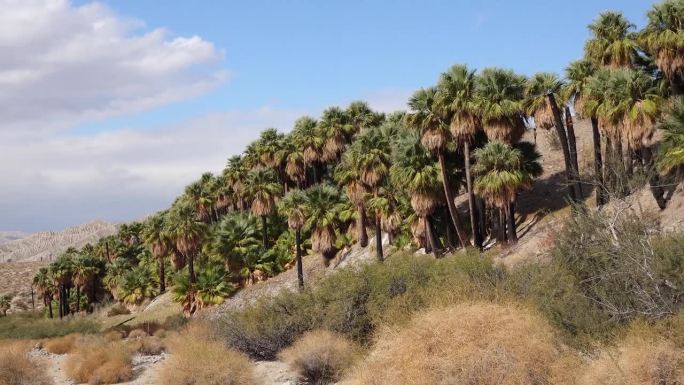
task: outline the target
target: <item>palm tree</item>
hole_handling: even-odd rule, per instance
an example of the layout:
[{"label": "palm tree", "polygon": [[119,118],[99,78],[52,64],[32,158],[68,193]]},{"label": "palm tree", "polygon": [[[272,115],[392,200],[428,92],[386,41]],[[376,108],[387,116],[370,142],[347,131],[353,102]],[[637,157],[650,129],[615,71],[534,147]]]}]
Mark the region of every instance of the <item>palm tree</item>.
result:
[{"label": "palm tree", "polygon": [[593,36],[585,43],[585,57],[598,67],[625,68],[629,68],[633,66],[633,62],[638,48],[637,44],[631,31],[636,27],[624,17],[622,13],[609,11],[601,13],[597,19],[588,26]]},{"label": "palm tree", "polygon": [[532,181],[532,176],[525,164],[523,152],[506,144],[498,142],[490,142],[482,148],[476,150],[474,154],[477,161],[473,169],[476,175],[475,186],[476,192],[485,198],[489,204],[499,209],[499,240],[504,241],[505,235],[506,221],[508,226],[508,241],[517,243],[517,235],[515,231],[515,219],[510,213],[510,205],[514,202],[517,191],[529,187]]},{"label": "palm tree", "polygon": [[338,107],[330,107],[324,111],[318,125],[318,129],[324,140],[320,159],[324,162],[331,162],[338,159],[345,147],[352,132],[352,126],[349,124],[346,112]]},{"label": "palm tree", "polygon": [[[357,168],[359,178],[362,184],[370,190],[375,198],[379,198],[381,187],[386,183],[391,163],[391,145],[389,136],[384,135],[383,131],[376,127],[364,130],[356,139],[347,152],[352,154],[348,157],[355,158],[359,161],[355,165],[350,165]],[[379,261],[383,261],[382,234],[382,212],[379,210],[375,210],[375,228],[376,250],[377,257]]]},{"label": "palm tree", "polygon": [[475,108],[482,121],[483,128],[489,139],[509,144],[513,144],[520,140],[525,130],[523,102],[526,82],[525,77],[516,74],[510,70],[495,68],[485,68],[476,79],[475,100]]},{"label": "palm tree", "polygon": [[307,197],[305,207],[306,220],[303,227],[312,231],[312,245],[313,251],[321,254],[324,258],[326,263],[335,256],[337,249],[335,248],[337,237],[336,229],[340,223],[339,212],[345,204],[344,196],[333,186],[329,184],[317,184],[305,191]]},{"label": "palm tree", "polygon": [[165,223],[168,213],[157,213],[146,220],[144,224],[142,235],[144,242],[149,246],[152,253],[157,259],[158,263],[159,287],[159,292],[164,293],[166,289],[165,280],[164,260],[168,253],[171,246],[171,240],[167,231],[167,227]]},{"label": "palm tree", "polygon": [[384,119],[384,114],[374,112],[368,105],[367,102],[361,101],[355,101],[350,104],[346,110],[346,114],[348,122],[351,126],[351,132],[354,136],[367,128],[372,127],[376,127],[380,125]]},{"label": "palm tree", "polygon": [[658,4],[654,4],[647,14],[648,22],[645,28],[641,31],[639,40],[644,48],[651,54],[658,66],[670,82],[673,94],[681,95],[684,90],[682,83],[682,77],[684,70],[684,40],[681,36],[684,25],[684,4],[679,0],[667,0]]},{"label": "palm tree", "polygon": [[[204,248],[204,252],[223,261],[226,270],[239,273],[248,281],[252,278],[251,275],[254,271],[254,267],[248,267],[251,260],[255,259],[254,256],[259,256],[263,250],[259,238],[259,234],[255,218],[245,214],[233,214],[223,218],[219,223],[205,243]],[[243,271],[247,266],[246,273]]]},{"label": "palm tree", "polygon": [[7,316],[7,311],[11,309],[11,304],[12,296],[8,294],[2,294],[4,295],[0,295],[0,312],[2,312],[3,316]]},{"label": "palm tree", "polygon": [[465,247],[470,245],[467,235],[458,216],[458,213],[454,203],[454,196],[449,181],[445,158],[446,149],[451,139],[451,134],[449,130],[449,126],[441,112],[438,108],[439,106],[436,102],[437,92],[435,88],[427,88],[415,92],[408,102],[408,104],[412,111],[407,117],[407,121],[410,126],[418,130],[421,134],[421,142],[427,150],[436,155],[438,159],[442,175],[444,193],[452,223],[456,229],[461,245]]},{"label": "palm tree", "polygon": [[307,202],[307,196],[302,190],[293,190],[286,194],[279,203],[278,206],[279,211],[287,217],[288,225],[295,233],[295,244],[297,267],[298,283],[300,288],[304,287],[303,267],[302,260],[301,237],[301,231],[306,219],[305,207]]},{"label": "palm tree", "polygon": [[460,144],[463,150],[465,175],[468,198],[469,212],[473,241],[476,247],[482,248],[482,237],[480,233],[477,220],[478,215],[475,205],[475,197],[472,185],[470,144],[474,136],[481,127],[480,120],[475,107],[475,90],[476,78],[475,71],[471,70],[465,65],[454,65],[446,72],[442,73],[437,86],[438,90],[437,99],[438,108],[445,112],[452,137]]},{"label": "palm tree", "polygon": [[34,277],[33,280],[33,285],[36,289],[39,295],[42,297],[44,305],[48,309],[49,318],[53,318],[52,301],[54,294],[55,287],[52,279],[50,276],[48,267],[41,267]]},{"label": "palm tree", "polygon": [[597,93],[598,90],[590,90],[589,83],[597,69],[589,60],[579,60],[570,63],[566,70],[566,77],[568,81],[563,89],[564,99],[573,103],[576,111],[579,115],[589,116],[591,121],[594,159],[594,170],[596,183],[596,205],[600,206],[608,202],[608,198],[604,186],[603,163],[601,152],[601,136],[596,111],[589,108],[592,103],[587,104],[586,101],[592,98],[597,101],[594,106],[599,104],[603,94]]},{"label": "palm tree", "polygon": [[679,98],[675,100],[673,107],[669,113],[657,127],[664,132],[663,136],[662,145],[660,149],[658,165],[661,170],[668,171],[684,165],[684,98]]},{"label": "palm tree", "polygon": [[234,201],[237,209],[241,210],[245,210],[245,196],[246,196],[244,183],[248,172],[248,170],[242,157],[237,155],[229,158],[226,168],[222,171],[227,184],[231,187],[235,197]]},{"label": "palm tree", "polygon": [[302,184],[306,181],[306,174],[307,168],[303,150],[299,148],[295,145],[294,135],[290,135],[286,143],[285,170],[286,175],[300,188],[302,188]]},{"label": "palm tree", "polygon": [[256,168],[247,174],[246,187],[247,196],[251,199],[251,211],[254,216],[261,217],[263,234],[263,247],[268,249],[267,216],[273,214],[275,207],[275,201],[281,192],[281,187],[278,182],[276,174],[272,169],[260,168]]},{"label": "palm tree", "polygon": [[59,315],[60,319],[69,314],[69,290],[72,280],[72,259],[70,254],[66,253],[56,259],[49,267],[49,273],[58,291],[59,307]]},{"label": "palm tree", "polygon": [[535,124],[543,129],[548,129],[555,127],[561,146],[565,163],[565,170],[569,191],[569,196],[573,202],[577,203],[581,202],[582,196],[581,186],[579,178],[577,154],[574,131],[570,132],[572,125],[567,125],[568,131],[567,133],[561,117],[561,111],[557,103],[559,93],[563,87],[563,83],[554,73],[535,73],[528,81],[525,93],[526,98],[524,102],[527,114],[534,117]]},{"label": "palm tree", "polygon": [[120,299],[119,292],[119,288],[123,280],[124,275],[131,269],[130,263],[126,260],[122,258],[116,258],[109,262],[106,266],[106,273],[103,282],[112,294],[113,298],[118,300]]},{"label": "palm tree", "polygon": [[345,152],[340,163],[335,170],[335,179],[339,185],[344,186],[347,196],[358,212],[358,222],[356,226],[357,235],[356,236],[361,247],[366,247],[368,243],[368,237],[366,227],[365,195],[368,193],[368,187],[363,182],[361,178],[361,153],[358,151],[349,151]]},{"label": "palm tree", "polygon": [[219,267],[210,267],[199,273],[196,284],[192,284],[184,277],[180,277],[173,289],[173,300],[182,303],[184,313],[189,315],[206,307],[220,304],[235,291],[235,287],[230,283],[230,274]]},{"label": "palm tree", "polygon": [[120,287],[120,297],[123,302],[130,304],[139,304],[146,298],[153,298],[158,294],[155,288],[156,285],[150,272],[143,267],[138,266],[128,271],[123,275]]},{"label": "palm tree", "polygon": [[99,270],[96,259],[90,255],[78,253],[74,257],[72,267],[72,279],[76,289],[76,312],[80,312],[80,305],[81,289],[86,287],[87,284],[92,284],[94,290],[94,282],[92,282],[95,276],[99,273]]},{"label": "palm tree", "polygon": [[316,120],[308,116],[304,116],[296,120],[292,133],[292,141],[295,147],[301,151],[305,163],[305,167],[311,167],[313,173],[312,178],[312,182],[315,183],[318,181],[318,176],[316,171],[317,163],[321,161],[322,153],[323,139],[318,133]]},{"label": "palm tree", "polygon": [[426,240],[435,255],[440,255],[441,249],[438,239],[434,233],[432,221],[430,217],[435,210],[439,202],[439,190],[441,186],[439,167],[421,144],[420,136],[416,133],[412,132],[403,135],[397,140],[392,157],[393,163],[390,169],[391,178],[394,185],[408,192],[411,197],[411,205],[416,214],[421,218],[426,230]]},{"label": "palm tree", "polygon": [[196,212],[187,202],[179,202],[181,203],[172,208],[169,213],[168,222],[165,223],[167,232],[175,244],[176,248],[182,255],[188,264],[189,279],[191,283],[195,283],[196,277],[194,267],[194,259],[205,236],[206,230],[206,225],[200,221]]}]

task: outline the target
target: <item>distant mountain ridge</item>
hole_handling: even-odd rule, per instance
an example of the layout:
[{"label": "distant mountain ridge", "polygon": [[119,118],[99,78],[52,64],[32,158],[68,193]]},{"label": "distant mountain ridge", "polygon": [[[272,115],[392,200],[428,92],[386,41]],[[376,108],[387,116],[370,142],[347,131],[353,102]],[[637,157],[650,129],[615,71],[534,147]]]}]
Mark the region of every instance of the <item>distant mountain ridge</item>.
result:
[{"label": "distant mountain ridge", "polygon": [[119,225],[103,221],[93,221],[88,223],[72,227],[59,231],[40,232],[32,234],[25,234],[17,232],[6,232],[0,233],[0,262],[19,262],[46,261],[58,255],[70,247],[80,248],[88,243],[95,243],[99,238],[114,234]]}]

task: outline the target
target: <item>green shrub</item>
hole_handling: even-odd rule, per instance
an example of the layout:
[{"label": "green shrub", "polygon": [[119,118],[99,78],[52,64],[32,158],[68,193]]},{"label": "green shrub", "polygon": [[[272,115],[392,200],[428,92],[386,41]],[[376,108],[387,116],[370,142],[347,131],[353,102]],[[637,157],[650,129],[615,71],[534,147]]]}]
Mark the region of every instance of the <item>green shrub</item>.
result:
[{"label": "green shrub", "polygon": [[494,267],[491,260],[478,254],[462,254],[439,260],[427,256],[404,255],[392,257],[383,264],[374,264],[356,268],[344,268],[319,283],[316,287],[299,292],[288,292],[260,302],[251,307],[224,315],[218,325],[219,331],[229,345],[247,353],[254,358],[272,360],[281,349],[290,345],[306,331],[320,328],[334,331],[362,344],[369,342],[375,329],[381,324],[394,324],[407,321],[412,313],[433,304],[473,298],[493,298],[496,294],[496,286],[504,275],[502,270]]},{"label": "green shrub", "polygon": [[17,313],[0,318],[0,339],[37,339],[55,337],[75,333],[88,334],[97,332],[100,328],[98,324],[91,319],[80,316],[73,316],[67,317],[62,320],[56,319],[49,319],[43,318],[39,313]]}]

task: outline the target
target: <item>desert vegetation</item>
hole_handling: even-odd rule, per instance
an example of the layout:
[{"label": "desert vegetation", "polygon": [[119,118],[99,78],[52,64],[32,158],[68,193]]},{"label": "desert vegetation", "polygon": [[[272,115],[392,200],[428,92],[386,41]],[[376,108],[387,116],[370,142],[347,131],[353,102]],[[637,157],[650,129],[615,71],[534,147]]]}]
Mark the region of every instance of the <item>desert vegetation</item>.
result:
[{"label": "desert vegetation", "polygon": [[[416,91],[407,102],[407,110],[388,114],[373,111],[365,101],[327,108],[319,118],[300,117],[287,134],[268,128],[239,155],[231,157],[220,175],[205,173],[168,207],[141,221],[121,225],[116,233],[79,248],[70,248],[36,274],[32,282],[43,314],[11,314],[0,319],[0,338],[46,339],[39,343],[49,353],[66,355],[66,374],[78,382],[113,383],[134,379],[133,357],[167,355],[156,381],[166,384],[252,384],[256,378],[254,361],[283,361],[307,383],[396,384],[470,383],[493,384],[637,383],[676,384],[684,382],[684,316],[684,232],[663,232],[657,220],[669,207],[684,165],[684,31],[684,2],[667,0],[650,8],[647,25],[640,31],[619,12],[602,12],[590,25],[583,58],[569,64],[564,75],[542,72],[526,76],[496,66],[477,70],[457,63],[438,75],[434,85]],[[546,131],[561,162],[560,173],[546,179],[562,192],[551,198],[568,208],[556,217],[542,257],[509,267],[496,261],[509,250],[515,250],[535,228],[520,229],[522,198],[545,175],[536,141],[537,129]],[[363,251],[378,262],[344,266],[314,283],[305,275],[303,259],[318,255],[322,266],[333,265],[348,250]],[[291,268],[293,286],[235,307],[217,306]],[[131,319],[148,312],[147,304],[161,297],[174,302],[192,322],[174,314],[162,320]],[[591,159],[579,159],[575,124],[581,120],[591,126]],[[661,212],[640,212],[630,198],[644,188]],[[14,349],[1,360],[30,360],[27,351]],[[16,376],[41,376],[40,372],[18,369]],[[11,308],[10,299],[0,299],[0,314]]]}]

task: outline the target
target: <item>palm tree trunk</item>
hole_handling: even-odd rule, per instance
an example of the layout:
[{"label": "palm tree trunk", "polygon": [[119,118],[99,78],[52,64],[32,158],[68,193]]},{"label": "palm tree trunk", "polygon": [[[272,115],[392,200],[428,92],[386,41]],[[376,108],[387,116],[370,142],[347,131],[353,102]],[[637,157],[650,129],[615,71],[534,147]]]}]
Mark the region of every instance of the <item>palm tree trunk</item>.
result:
[{"label": "palm tree trunk", "polygon": [[196,278],[194,268],[194,253],[190,251],[187,256],[188,269],[189,277],[189,281],[192,285],[196,282]]},{"label": "palm tree trunk", "polygon": [[474,245],[481,250],[483,239],[479,230],[477,221],[478,213],[475,204],[475,197],[472,185],[472,177],[470,167],[470,145],[469,140],[465,139],[464,142],[464,155],[465,173],[468,198],[469,212],[471,228]]},{"label": "palm tree trunk", "polygon": [[504,208],[500,208],[496,211],[497,219],[497,242],[502,246],[506,244],[506,213]]},{"label": "palm tree trunk", "polygon": [[507,223],[507,228],[508,234],[507,232],[509,242],[513,243],[517,243],[518,240],[515,219],[515,201],[512,201],[508,208]]},{"label": "palm tree trunk", "polygon": [[423,219],[424,227],[424,231],[423,246],[425,250],[425,253],[428,254],[432,252],[432,248],[431,241],[428,236],[428,225],[427,221],[424,217]]},{"label": "palm tree trunk", "polygon": [[158,258],[158,262],[159,266],[158,270],[159,274],[159,287],[160,293],[164,293],[165,291],[165,269],[163,256]]},{"label": "palm tree trunk", "polygon": [[48,307],[48,311],[49,317],[51,320],[53,317],[52,301],[50,297],[46,298],[46,306]]},{"label": "palm tree trunk", "polygon": [[429,243],[432,253],[437,257],[441,257],[441,246],[437,238],[434,233],[432,222],[428,214],[424,219],[425,223],[427,243]]},{"label": "palm tree trunk", "polygon": [[266,249],[268,248],[268,244],[267,225],[267,220],[266,216],[262,215],[261,218],[262,222],[263,234],[262,240],[264,249]]},{"label": "palm tree trunk", "polygon": [[581,196],[577,183],[578,179],[573,166],[569,149],[568,140],[561,116],[560,110],[552,93],[547,94],[547,99],[552,110],[554,118],[556,131],[560,140],[564,158],[566,178],[568,185],[570,199],[574,202],[579,204]]},{"label": "palm tree trunk", "polygon": [[80,287],[78,284],[76,287],[76,312],[77,314],[80,310],[80,298],[81,294],[80,291]]},{"label": "palm tree trunk", "polygon": [[368,244],[368,235],[366,227],[366,222],[365,207],[362,201],[358,208],[358,213],[359,217],[358,222],[358,229],[359,243],[361,247],[366,247]]},{"label": "palm tree trunk", "polygon": [[579,173],[578,157],[576,141],[576,136],[575,136],[573,119],[572,118],[569,107],[565,106],[565,112],[566,122],[568,141],[569,151],[571,158],[572,164],[577,177],[577,186],[580,196],[580,200],[583,196],[582,186]]},{"label": "palm tree trunk", "polygon": [[649,184],[651,192],[659,207],[662,210],[666,208],[666,201],[664,198],[664,190],[661,184],[660,178],[657,172],[653,166],[653,155],[651,149],[648,147],[643,147],[641,150],[644,167],[649,176]]},{"label": "palm tree trunk", "polygon": [[594,168],[596,183],[596,202],[597,206],[601,206],[607,202],[607,198],[605,188],[603,172],[603,164],[601,150],[601,142],[600,133],[598,125],[598,119],[592,115],[591,120],[593,141],[594,161]]},{"label": "palm tree trunk", "polygon": [[298,285],[300,289],[303,289],[304,285],[303,265],[302,262],[301,238],[301,229],[297,228],[295,232],[296,248],[296,259],[297,267]]},{"label": "palm tree trunk", "polygon": [[454,202],[454,198],[451,189],[445,163],[445,158],[443,152],[439,152],[438,158],[443,179],[443,186],[451,219],[459,238],[460,242],[463,247],[471,246],[466,233],[460,221]]},{"label": "palm tree trunk", "polygon": [[484,200],[480,197],[476,197],[476,202],[478,214],[478,223],[477,225],[479,229],[479,235],[480,233],[482,243],[484,243],[484,239],[486,238],[487,234],[487,215],[486,204]]},{"label": "palm tree trunk", "polygon": [[60,319],[64,318],[63,317],[63,308],[64,310],[63,301],[63,291],[61,283],[58,288],[58,314]]},{"label": "palm tree trunk", "polygon": [[382,242],[381,223],[381,218],[379,213],[376,213],[375,218],[375,225],[376,251],[376,255],[379,262],[383,262],[384,261],[383,252]]}]

